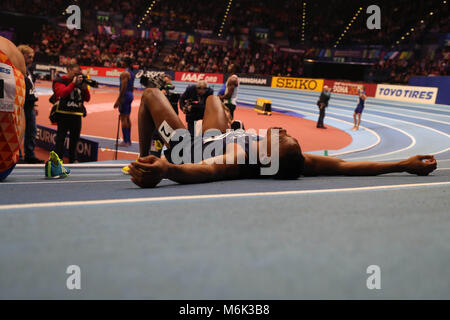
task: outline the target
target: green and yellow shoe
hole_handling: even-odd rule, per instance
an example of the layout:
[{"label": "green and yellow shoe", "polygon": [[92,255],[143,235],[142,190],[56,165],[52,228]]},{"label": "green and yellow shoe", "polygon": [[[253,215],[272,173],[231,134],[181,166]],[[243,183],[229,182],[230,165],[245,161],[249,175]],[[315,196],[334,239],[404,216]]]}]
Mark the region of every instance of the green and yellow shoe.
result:
[{"label": "green and yellow shoe", "polygon": [[63,166],[63,162],[54,151],[51,151],[49,159],[45,164],[45,177],[48,178],[65,178],[69,176],[70,174],[70,169],[66,168]]}]

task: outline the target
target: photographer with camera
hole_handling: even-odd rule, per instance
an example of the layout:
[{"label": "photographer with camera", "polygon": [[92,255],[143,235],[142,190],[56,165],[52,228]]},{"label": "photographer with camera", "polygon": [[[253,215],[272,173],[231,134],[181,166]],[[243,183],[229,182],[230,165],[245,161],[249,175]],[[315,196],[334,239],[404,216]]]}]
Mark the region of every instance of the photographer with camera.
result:
[{"label": "photographer with camera", "polygon": [[53,81],[53,87],[54,95],[53,100],[56,101],[57,131],[55,151],[61,160],[63,158],[64,150],[64,142],[68,130],[70,135],[69,154],[69,162],[72,163],[76,161],[76,148],[81,132],[82,117],[86,117],[86,111],[84,103],[90,101],[90,95],[87,84],[96,86],[95,81],[89,81],[86,76],[82,76],[82,71],[79,65],[72,64],[67,67],[67,74],[58,78]]},{"label": "photographer with camera", "polygon": [[204,115],[206,100],[208,96],[213,95],[213,89],[209,87],[206,81],[202,80],[195,85],[188,86],[185,91],[182,95],[180,99],[180,105],[181,109],[186,115],[186,121],[188,125],[188,129],[192,137],[194,137],[195,131],[195,121],[202,120]]},{"label": "photographer with camera", "polygon": [[178,93],[172,92],[175,88],[175,87],[172,83],[172,79],[170,75],[164,73],[163,78],[165,84],[163,89],[162,87],[162,91],[164,94],[168,99],[177,115],[179,114],[178,107],[178,103],[180,96]]}]

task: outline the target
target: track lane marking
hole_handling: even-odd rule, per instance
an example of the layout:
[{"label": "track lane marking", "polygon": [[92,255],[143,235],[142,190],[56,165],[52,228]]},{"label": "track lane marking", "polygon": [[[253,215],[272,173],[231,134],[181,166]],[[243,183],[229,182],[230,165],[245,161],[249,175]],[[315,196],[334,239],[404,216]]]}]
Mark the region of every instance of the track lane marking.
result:
[{"label": "track lane marking", "polygon": [[409,184],[389,185],[365,187],[348,188],[326,189],[306,190],[267,192],[244,193],[203,195],[179,196],[153,197],[126,199],[113,199],[101,200],[79,201],[51,202],[38,203],[20,204],[0,205],[0,211],[20,209],[30,209],[54,207],[65,207],[84,206],[99,205],[147,203],[156,202],[164,202],[184,200],[198,200],[217,199],[232,198],[255,197],[280,196],[291,195],[314,194],[341,192],[368,191],[392,189],[401,189],[417,187],[450,185],[450,182],[435,182],[431,183],[423,183]]},{"label": "track lane marking", "polygon": [[0,183],[0,187],[4,185],[21,185],[26,184],[24,185],[35,184],[62,184],[83,183],[90,183],[111,182],[117,182],[132,181],[129,179],[121,179],[101,180],[79,180],[77,181],[69,180],[65,179],[53,179],[44,181],[26,182],[2,182]]}]

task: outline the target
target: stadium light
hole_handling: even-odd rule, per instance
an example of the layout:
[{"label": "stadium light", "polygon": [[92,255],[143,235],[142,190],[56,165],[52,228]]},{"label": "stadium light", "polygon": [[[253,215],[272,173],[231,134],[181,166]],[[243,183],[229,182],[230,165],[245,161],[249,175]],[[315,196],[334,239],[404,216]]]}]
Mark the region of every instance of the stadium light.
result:
[{"label": "stadium light", "polygon": [[153,0],[150,4],[145,12],[145,13],[137,25],[137,28],[140,28],[141,26],[145,21],[147,17],[148,16],[149,16],[157,1],[158,0]]},{"label": "stadium light", "polygon": [[352,25],[356,20],[359,15],[363,9],[361,6],[356,12],[355,14],[344,29],[337,41],[335,42],[334,47],[335,49],[337,46],[345,35],[350,29]]},{"label": "stadium light", "polygon": [[[395,42],[397,45],[400,44],[401,40],[404,40],[411,35],[412,35],[415,30],[415,27],[411,27],[408,32],[407,30],[402,37],[401,35],[401,39]],[[428,15],[429,16],[433,16],[435,12],[439,12],[437,8],[436,11],[430,11]],[[418,24],[424,24],[425,22],[425,20],[423,19],[421,20],[420,20]],[[444,5],[448,2],[445,0],[443,1],[443,5]],[[395,45],[392,45],[392,49],[394,46]],[[427,17],[426,15],[425,19]]]},{"label": "stadium light", "polygon": [[301,40],[303,44],[305,39],[305,33],[306,23],[306,8],[307,4],[306,1],[302,1],[302,15],[301,32]]},{"label": "stadium light", "polygon": [[226,8],[224,16],[222,20],[222,22],[218,35],[220,38],[222,35],[223,29],[229,13],[230,13],[232,1],[234,0],[229,0]]}]

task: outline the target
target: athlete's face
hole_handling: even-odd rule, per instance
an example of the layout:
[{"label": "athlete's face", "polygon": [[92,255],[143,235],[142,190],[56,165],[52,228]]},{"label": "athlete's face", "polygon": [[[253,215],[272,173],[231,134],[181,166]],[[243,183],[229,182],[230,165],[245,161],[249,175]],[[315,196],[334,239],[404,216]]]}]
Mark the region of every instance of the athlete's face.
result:
[{"label": "athlete's face", "polygon": [[[279,148],[279,152],[280,156],[289,148],[294,145],[298,145],[298,141],[287,133],[287,130],[281,127],[270,127],[267,131],[266,140],[267,138],[267,144],[268,154],[270,155],[271,153],[272,139],[277,139],[278,137]],[[278,130],[278,135],[276,134],[276,130]]]}]

